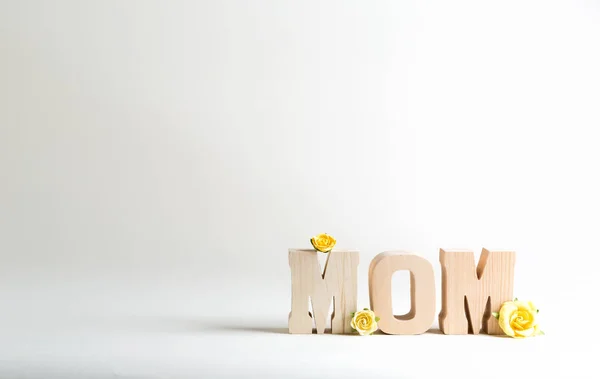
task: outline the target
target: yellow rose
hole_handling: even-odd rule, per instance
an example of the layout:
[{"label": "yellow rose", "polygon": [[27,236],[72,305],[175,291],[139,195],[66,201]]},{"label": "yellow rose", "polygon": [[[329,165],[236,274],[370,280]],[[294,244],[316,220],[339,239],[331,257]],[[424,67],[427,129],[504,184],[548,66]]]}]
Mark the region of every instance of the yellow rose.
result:
[{"label": "yellow rose", "polygon": [[516,300],[512,301],[504,302],[498,314],[499,325],[506,335],[516,338],[524,338],[541,334],[537,321],[537,315],[538,311],[532,302],[526,302]]},{"label": "yellow rose", "polygon": [[320,234],[311,238],[311,243],[316,250],[326,253],[331,251],[336,243],[336,239],[330,235],[323,233],[325,234]]},{"label": "yellow rose", "polygon": [[364,310],[360,311],[354,313],[351,322],[351,327],[355,330],[361,335],[369,335],[376,331],[378,328],[377,322],[379,318],[375,316],[374,312],[366,308]]}]

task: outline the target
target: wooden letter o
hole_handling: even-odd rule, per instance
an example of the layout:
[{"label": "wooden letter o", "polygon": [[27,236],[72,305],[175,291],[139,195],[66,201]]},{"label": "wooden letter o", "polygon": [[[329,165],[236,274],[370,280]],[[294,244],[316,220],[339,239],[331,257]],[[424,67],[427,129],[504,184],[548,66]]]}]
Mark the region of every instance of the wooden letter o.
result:
[{"label": "wooden letter o", "polygon": [[[420,334],[426,332],[431,326],[435,318],[436,304],[435,281],[433,268],[430,262],[423,258],[406,252],[393,251],[378,254],[371,262],[369,270],[369,292],[371,308],[380,319],[378,323],[379,329],[386,334]],[[411,309],[409,313],[401,316],[394,316],[392,308],[392,298],[391,294],[392,274],[399,270],[410,270],[411,286]]]}]

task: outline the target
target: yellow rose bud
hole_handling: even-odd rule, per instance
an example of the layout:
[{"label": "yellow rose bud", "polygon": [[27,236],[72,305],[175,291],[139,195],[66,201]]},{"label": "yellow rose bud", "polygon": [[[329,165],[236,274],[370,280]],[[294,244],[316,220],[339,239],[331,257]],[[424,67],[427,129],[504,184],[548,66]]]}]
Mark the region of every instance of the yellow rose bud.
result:
[{"label": "yellow rose bud", "polygon": [[515,301],[504,302],[498,314],[498,319],[499,325],[506,335],[516,338],[524,338],[541,334],[537,321],[537,308],[530,302]]},{"label": "yellow rose bud", "polygon": [[366,309],[365,310],[359,311],[355,313],[351,321],[351,327],[355,330],[361,335],[369,335],[378,330],[377,319],[373,311]]},{"label": "yellow rose bud", "polygon": [[325,234],[320,234],[311,238],[311,243],[316,250],[326,253],[332,250],[336,243],[336,239],[330,235],[323,233]]}]

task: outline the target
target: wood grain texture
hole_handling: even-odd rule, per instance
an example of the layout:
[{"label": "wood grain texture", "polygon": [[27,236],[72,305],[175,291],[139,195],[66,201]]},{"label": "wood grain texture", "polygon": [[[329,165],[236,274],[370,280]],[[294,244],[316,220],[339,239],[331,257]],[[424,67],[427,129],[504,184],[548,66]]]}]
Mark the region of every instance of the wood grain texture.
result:
[{"label": "wood grain texture", "polygon": [[[379,254],[371,262],[369,270],[369,292],[371,308],[380,319],[378,325],[381,331],[388,334],[422,334],[430,328],[435,318],[436,304],[435,280],[432,264],[422,257],[405,252],[394,251]],[[394,316],[392,306],[392,277],[395,272],[401,270],[409,270],[411,281],[411,311],[405,315]]]},{"label": "wood grain texture", "polygon": [[[353,332],[350,326],[351,313],[357,311],[357,269],[359,261],[359,253],[355,251],[348,251],[334,250],[329,252],[323,274],[322,273],[317,254],[323,254],[313,250],[303,249],[289,249],[289,262],[291,270],[292,284],[292,307],[289,317],[289,334],[310,334],[313,330],[313,317],[317,334],[324,333],[331,302],[334,301],[334,310],[331,319],[331,329],[333,334],[344,334]],[[312,305],[312,315],[309,311],[309,298]]]},{"label": "wood grain texture", "polygon": [[446,334],[469,334],[469,328],[474,335],[482,331],[488,334],[503,334],[496,321],[491,315],[491,312],[497,312],[503,302],[512,300],[513,292],[515,253],[510,251],[490,251],[484,248],[476,268],[473,251],[456,251],[440,249],[440,261],[442,268],[442,310],[439,316],[439,322],[441,331]]}]

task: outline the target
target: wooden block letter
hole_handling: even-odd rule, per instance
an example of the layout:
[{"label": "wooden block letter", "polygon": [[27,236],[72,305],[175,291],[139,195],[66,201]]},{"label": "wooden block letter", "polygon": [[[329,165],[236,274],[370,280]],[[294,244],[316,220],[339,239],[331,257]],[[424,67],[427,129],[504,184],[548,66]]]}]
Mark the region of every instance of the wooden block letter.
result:
[{"label": "wooden block letter", "polygon": [[477,334],[482,330],[488,334],[503,334],[497,322],[491,315],[491,312],[497,312],[503,302],[512,300],[515,258],[515,253],[508,251],[489,251],[483,248],[477,268],[475,268],[474,254],[470,251],[452,251],[440,249],[440,261],[442,269],[442,310],[439,316],[440,329],[445,334],[468,334],[470,325],[473,334]]},{"label": "wooden block letter", "polygon": [[[289,333],[296,334],[312,334],[312,321],[311,316],[314,318],[317,333],[324,333],[326,323],[332,299],[334,300],[334,309],[331,321],[333,334],[339,334],[350,333],[352,330],[350,326],[351,313],[357,311],[357,270],[360,254],[356,251],[329,251],[323,274],[316,254],[323,254],[313,250],[289,249],[289,263],[291,268],[292,286],[292,307],[289,317]],[[313,311],[311,315],[308,308],[309,298],[311,302]]]},{"label": "wooden block letter", "polygon": [[[435,318],[436,305],[435,282],[433,268],[430,262],[419,256],[403,252],[385,252],[378,255],[371,261],[369,272],[369,291],[371,308],[380,319],[378,325],[383,332],[389,334],[422,334],[430,328]],[[399,270],[410,270],[411,286],[411,309],[408,314],[400,316],[393,315],[392,306],[392,274]]]}]

